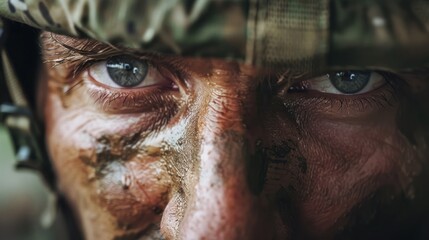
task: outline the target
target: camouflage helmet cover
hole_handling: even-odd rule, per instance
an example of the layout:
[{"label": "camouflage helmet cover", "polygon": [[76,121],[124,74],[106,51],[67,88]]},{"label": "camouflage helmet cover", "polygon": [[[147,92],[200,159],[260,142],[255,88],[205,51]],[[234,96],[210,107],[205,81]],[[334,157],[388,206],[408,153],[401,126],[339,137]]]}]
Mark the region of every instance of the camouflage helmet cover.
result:
[{"label": "camouflage helmet cover", "polygon": [[191,1],[169,0],[34,0],[1,0],[0,5],[0,15],[41,29],[78,37],[88,37],[104,42],[146,50],[178,54],[186,56],[205,56],[235,59],[259,66],[292,67],[302,70],[324,70],[335,67],[361,67],[370,66],[394,68],[427,65],[429,58],[429,0],[364,0],[360,1],[344,0],[263,0],[219,1],[201,0]]}]

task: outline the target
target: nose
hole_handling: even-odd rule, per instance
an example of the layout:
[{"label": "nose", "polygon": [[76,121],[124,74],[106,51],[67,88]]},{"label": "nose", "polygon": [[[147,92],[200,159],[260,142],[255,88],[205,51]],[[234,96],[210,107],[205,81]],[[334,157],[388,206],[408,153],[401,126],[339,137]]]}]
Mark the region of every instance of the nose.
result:
[{"label": "nose", "polygon": [[255,105],[250,89],[246,90],[246,97],[239,93],[240,87],[231,86],[227,88],[214,87],[200,103],[199,112],[196,116],[194,132],[195,136],[195,143],[191,144],[196,152],[192,166],[188,166],[188,170],[181,185],[181,189],[174,193],[164,212],[161,224],[161,230],[167,238],[178,239],[273,239],[274,225],[272,221],[272,210],[267,200],[255,189],[259,189],[264,180],[261,174],[254,174],[261,165],[263,159],[258,159],[255,154],[256,138],[250,129],[249,124],[256,118],[255,111],[251,110]]},{"label": "nose", "polygon": [[232,131],[226,132],[221,136],[209,136],[202,141],[200,170],[198,180],[189,193],[189,199],[178,230],[181,239],[264,239],[269,236],[269,225],[268,208],[262,199],[251,192],[247,177],[245,145],[242,138]]}]

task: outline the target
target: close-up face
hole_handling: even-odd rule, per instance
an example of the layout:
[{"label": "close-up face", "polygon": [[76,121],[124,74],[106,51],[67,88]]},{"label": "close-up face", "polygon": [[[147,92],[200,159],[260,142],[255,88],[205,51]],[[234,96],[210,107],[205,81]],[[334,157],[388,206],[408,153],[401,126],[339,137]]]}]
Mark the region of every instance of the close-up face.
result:
[{"label": "close-up face", "polygon": [[416,93],[426,90],[427,70],[394,72],[378,69],[339,69],[335,71],[317,73],[254,67],[240,62],[221,59],[161,55],[106,45],[92,40],[76,39],[44,32],[41,38],[45,63],[40,77],[42,106],[48,151],[57,176],[60,193],[65,196],[77,218],[86,239],[331,239],[378,239],[382,236],[392,239],[414,231],[428,215],[428,200],[422,182],[427,181],[427,152],[421,134],[425,114],[418,114],[424,104]]}]

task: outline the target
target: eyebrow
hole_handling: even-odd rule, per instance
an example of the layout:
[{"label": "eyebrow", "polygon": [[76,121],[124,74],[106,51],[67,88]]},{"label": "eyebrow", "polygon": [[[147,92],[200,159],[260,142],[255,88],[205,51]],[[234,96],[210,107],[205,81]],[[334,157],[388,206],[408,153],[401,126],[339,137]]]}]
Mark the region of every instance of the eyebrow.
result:
[{"label": "eyebrow", "polygon": [[[99,41],[93,39],[85,38],[76,38],[64,35],[57,34],[49,32],[45,32],[41,34],[41,39],[44,44],[44,48],[48,50],[59,50],[55,48],[60,46],[68,50],[83,56],[94,58],[103,58],[112,54],[119,54],[119,53],[132,55],[140,58],[143,56],[148,57],[161,56],[161,54],[153,51],[139,49],[120,46],[110,44]],[[49,49],[48,45],[54,47],[54,49]]]},{"label": "eyebrow", "polygon": [[138,49],[128,48],[114,45],[87,38],[78,38],[47,32],[43,32],[40,37],[40,40],[42,44],[43,62],[49,64],[53,67],[60,65],[66,66],[67,70],[67,74],[65,78],[65,82],[71,82],[86,69],[96,62],[104,61],[114,56],[125,55],[138,59],[143,60],[153,61],[161,59],[161,54],[154,52],[145,51]]},{"label": "eyebrow", "polygon": [[[63,36],[45,32],[41,35],[40,39],[42,44],[42,59],[44,63],[52,64],[53,67],[67,63],[67,66],[72,66],[77,67],[84,58],[84,52],[93,52],[94,44],[88,40],[82,40],[74,39],[70,37]],[[74,75],[78,72],[76,68],[74,74]],[[91,45],[91,49],[89,48]]]},{"label": "eyebrow", "polygon": [[90,39],[79,39],[67,36],[55,34],[48,32],[44,32],[40,37],[43,49],[43,61],[46,63],[50,63],[54,66],[66,63],[73,67],[73,76],[75,76],[83,70],[89,64],[94,61],[97,61],[105,59],[114,55],[123,54],[126,50],[111,45]]}]

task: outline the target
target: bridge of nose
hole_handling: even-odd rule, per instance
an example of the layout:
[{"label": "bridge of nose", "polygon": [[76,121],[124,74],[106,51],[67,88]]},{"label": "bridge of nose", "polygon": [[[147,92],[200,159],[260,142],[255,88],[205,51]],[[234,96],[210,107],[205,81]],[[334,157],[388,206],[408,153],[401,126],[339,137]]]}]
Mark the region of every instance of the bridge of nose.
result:
[{"label": "bridge of nose", "polygon": [[[248,164],[260,164],[261,159],[255,159],[256,139],[250,131],[249,120],[256,118],[256,94],[255,87],[247,82],[253,80],[236,72],[229,73],[224,69],[211,74],[209,78],[199,83],[197,87],[202,93],[195,103],[197,112],[190,113],[193,125],[185,131],[192,131],[193,142],[188,142],[188,147],[182,149],[192,156],[192,163],[188,162],[188,167],[182,182],[180,197],[174,196],[167,207],[162,221],[164,232],[171,231],[165,235],[186,239],[251,239],[257,236],[257,232],[269,226],[265,203],[251,191],[253,181],[249,181],[249,169],[256,169]],[[176,226],[166,226],[172,224]]]}]

